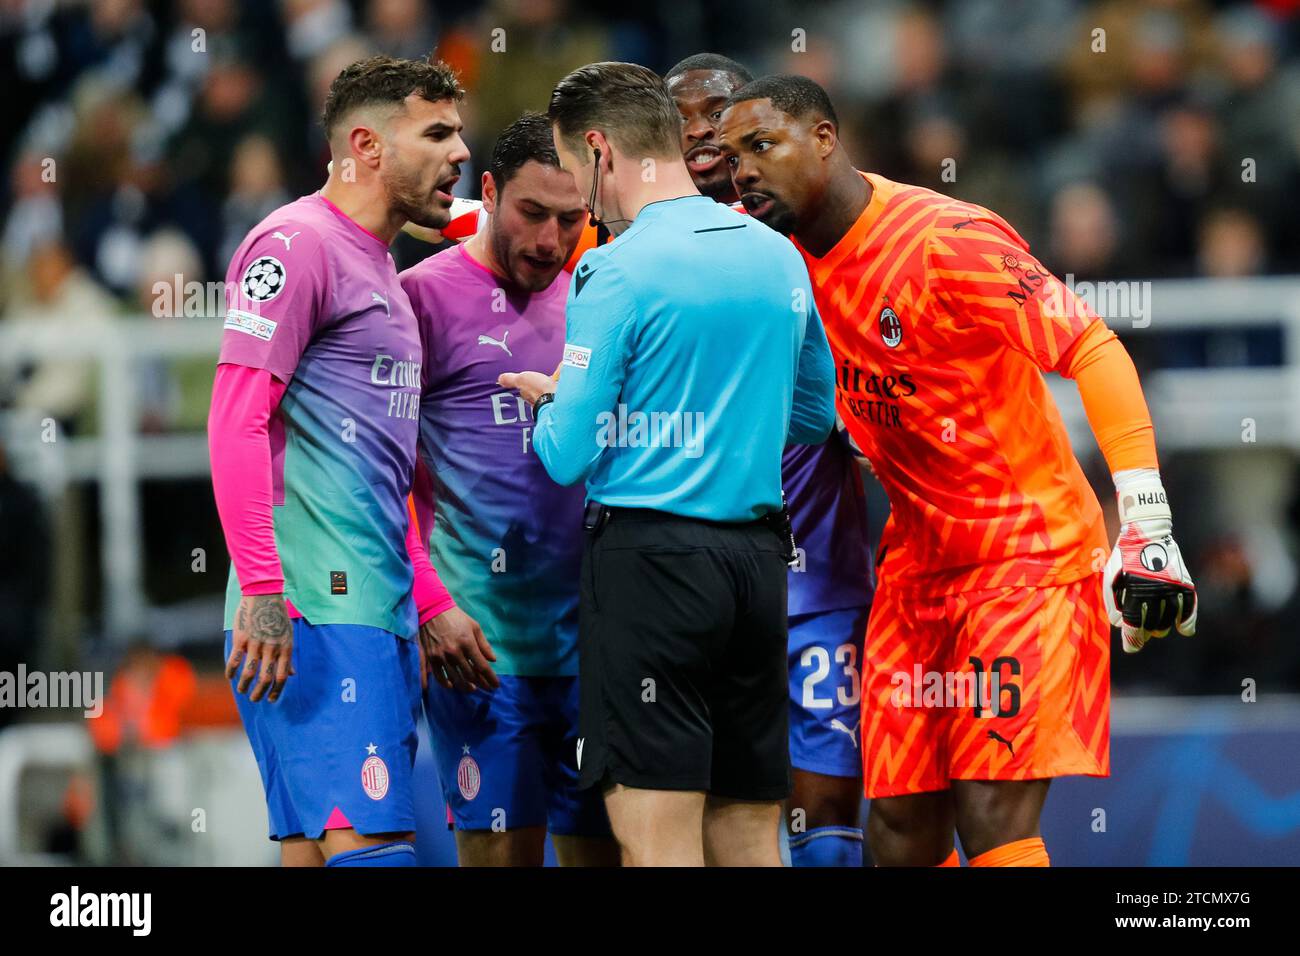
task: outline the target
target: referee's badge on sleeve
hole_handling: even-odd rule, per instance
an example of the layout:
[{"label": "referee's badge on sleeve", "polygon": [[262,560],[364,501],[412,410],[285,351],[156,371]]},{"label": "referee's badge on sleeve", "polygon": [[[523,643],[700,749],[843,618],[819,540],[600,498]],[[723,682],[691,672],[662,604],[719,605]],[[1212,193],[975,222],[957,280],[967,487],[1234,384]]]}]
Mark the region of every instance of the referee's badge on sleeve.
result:
[{"label": "referee's badge on sleeve", "polygon": [[562,365],[586,370],[589,366],[591,355],[591,349],[566,343],[564,347]]}]

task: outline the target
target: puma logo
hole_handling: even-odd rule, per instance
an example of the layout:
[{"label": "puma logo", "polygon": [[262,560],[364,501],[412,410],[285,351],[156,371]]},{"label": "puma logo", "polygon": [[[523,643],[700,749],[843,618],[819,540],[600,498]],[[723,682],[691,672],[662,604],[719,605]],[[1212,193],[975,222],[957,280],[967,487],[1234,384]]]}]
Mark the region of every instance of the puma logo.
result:
[{"label": "puma logo", "polygon": [[974,224],[975,220],[972,218],[965,221],[954,223],[952,227],[954,231],[958,231],[966,226]]},{"label": "puma logo", "polygon": [[479,334],[477,342],[478,345],[491,345],[499,347],[513,358],[513,354],[507,345],[507,341],[509,330],[507,329],[500,340],[495,339],[486,334]]},{"label": "puma logo", "polygon": [[849,736],[856,748],[858,745],[857,732],[860,725],[860,721],[854,724],[852,729],[837,718],[833,718],[830,722],[831,728],[842,732]]},{"label": "puma logo", "polygon": [[1014,757],[1014,749],[1010,740],[1003,737],[995,730],[989,730],[986,736],[990,739],[997,740],[1006,746],[1012,757]]},{"label": "puma logo", "polygon": [[272,238],[277,238],[284,242],[286,247],[286,251],[290,251],[291,241],[302,233],[297,231],[287,236],[279,230],[272,233]]},{"label": "puma logo", "polygon": [[388,300],[377,292],[371,291],[372,303],[377,303],[383,306],[387,315],[391,316]]}]

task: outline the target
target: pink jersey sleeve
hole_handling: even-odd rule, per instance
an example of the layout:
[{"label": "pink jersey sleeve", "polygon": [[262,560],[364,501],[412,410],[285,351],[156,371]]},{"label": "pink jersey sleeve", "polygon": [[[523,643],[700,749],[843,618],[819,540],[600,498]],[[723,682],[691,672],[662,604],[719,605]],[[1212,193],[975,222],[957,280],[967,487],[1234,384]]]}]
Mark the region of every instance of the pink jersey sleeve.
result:
[{"label": "pink jersey sleeve", "polygon": [[284,577],[274,537],[272,452],[270,438],[270,420],[287,387],[266,370],[222,362],[217,368],[208,424],[209,447],[214,494],[223,531],[242,595],[277,594],[284,591]]},{"label": "pink jersey sleeve", "polygon": [[408,503],[410,517],[406,546],[414,568],[414,596],[421,624],[455,606],[455,602],[441,581],[428,556],[426,529],[431,530],[433,522],[432,487],[428,474],[421,461],[417,461],[413,491]]},{"label": "pink jersey sleeve", "polygon": [[310,224],[288,220],[274,231],[251,234],[233,255],[227,274],[227,304],[219,362],[268,370],[285,383],[292,378],[299,360],[322,323],[327,321],[330,290],[323,246],[319,235]]}]

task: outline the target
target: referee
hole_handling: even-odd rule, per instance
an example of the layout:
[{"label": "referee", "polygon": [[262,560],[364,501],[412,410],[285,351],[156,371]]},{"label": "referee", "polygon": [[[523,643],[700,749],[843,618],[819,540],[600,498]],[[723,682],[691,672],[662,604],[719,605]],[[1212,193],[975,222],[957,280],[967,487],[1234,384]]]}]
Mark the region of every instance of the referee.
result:
[{"label": "referee", "polygon": [[625,865],[778,865],[779,803],[789,794],[786,564],[793,548],[782,504],[781,457],[786,443],[822,443],[834,425],[834,370],[805,267],[795,248],[778,233],[699,194],[682,159],[679,112],[659,76],[639,65],[603,61],[565,76],[552,93],[549,114],[562,167],[573,174],[595,220],[617,238],[584,254],[574,273],[567,303],[562,376],[525,371],[500,377],[534,406],[534,447],[551,477],[565,485],[585,479],[588,499],[580,607],[580,735],[577,757],[583,786],[600,785]]}]

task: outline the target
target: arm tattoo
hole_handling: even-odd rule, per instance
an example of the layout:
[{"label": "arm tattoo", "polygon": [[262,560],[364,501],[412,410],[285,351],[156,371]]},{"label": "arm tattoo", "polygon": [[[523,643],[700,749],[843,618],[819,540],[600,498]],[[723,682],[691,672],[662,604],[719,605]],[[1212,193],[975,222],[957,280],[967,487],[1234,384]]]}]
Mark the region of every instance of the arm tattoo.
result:
[{"label": "arm tattoo", "polygon": [[277,595],[257,595],[252,598],[251,616],[252,620],[251,635],[252,639],[267,644],[278,644],[287,641],[290,635],[290,624],[282,598]]}]

